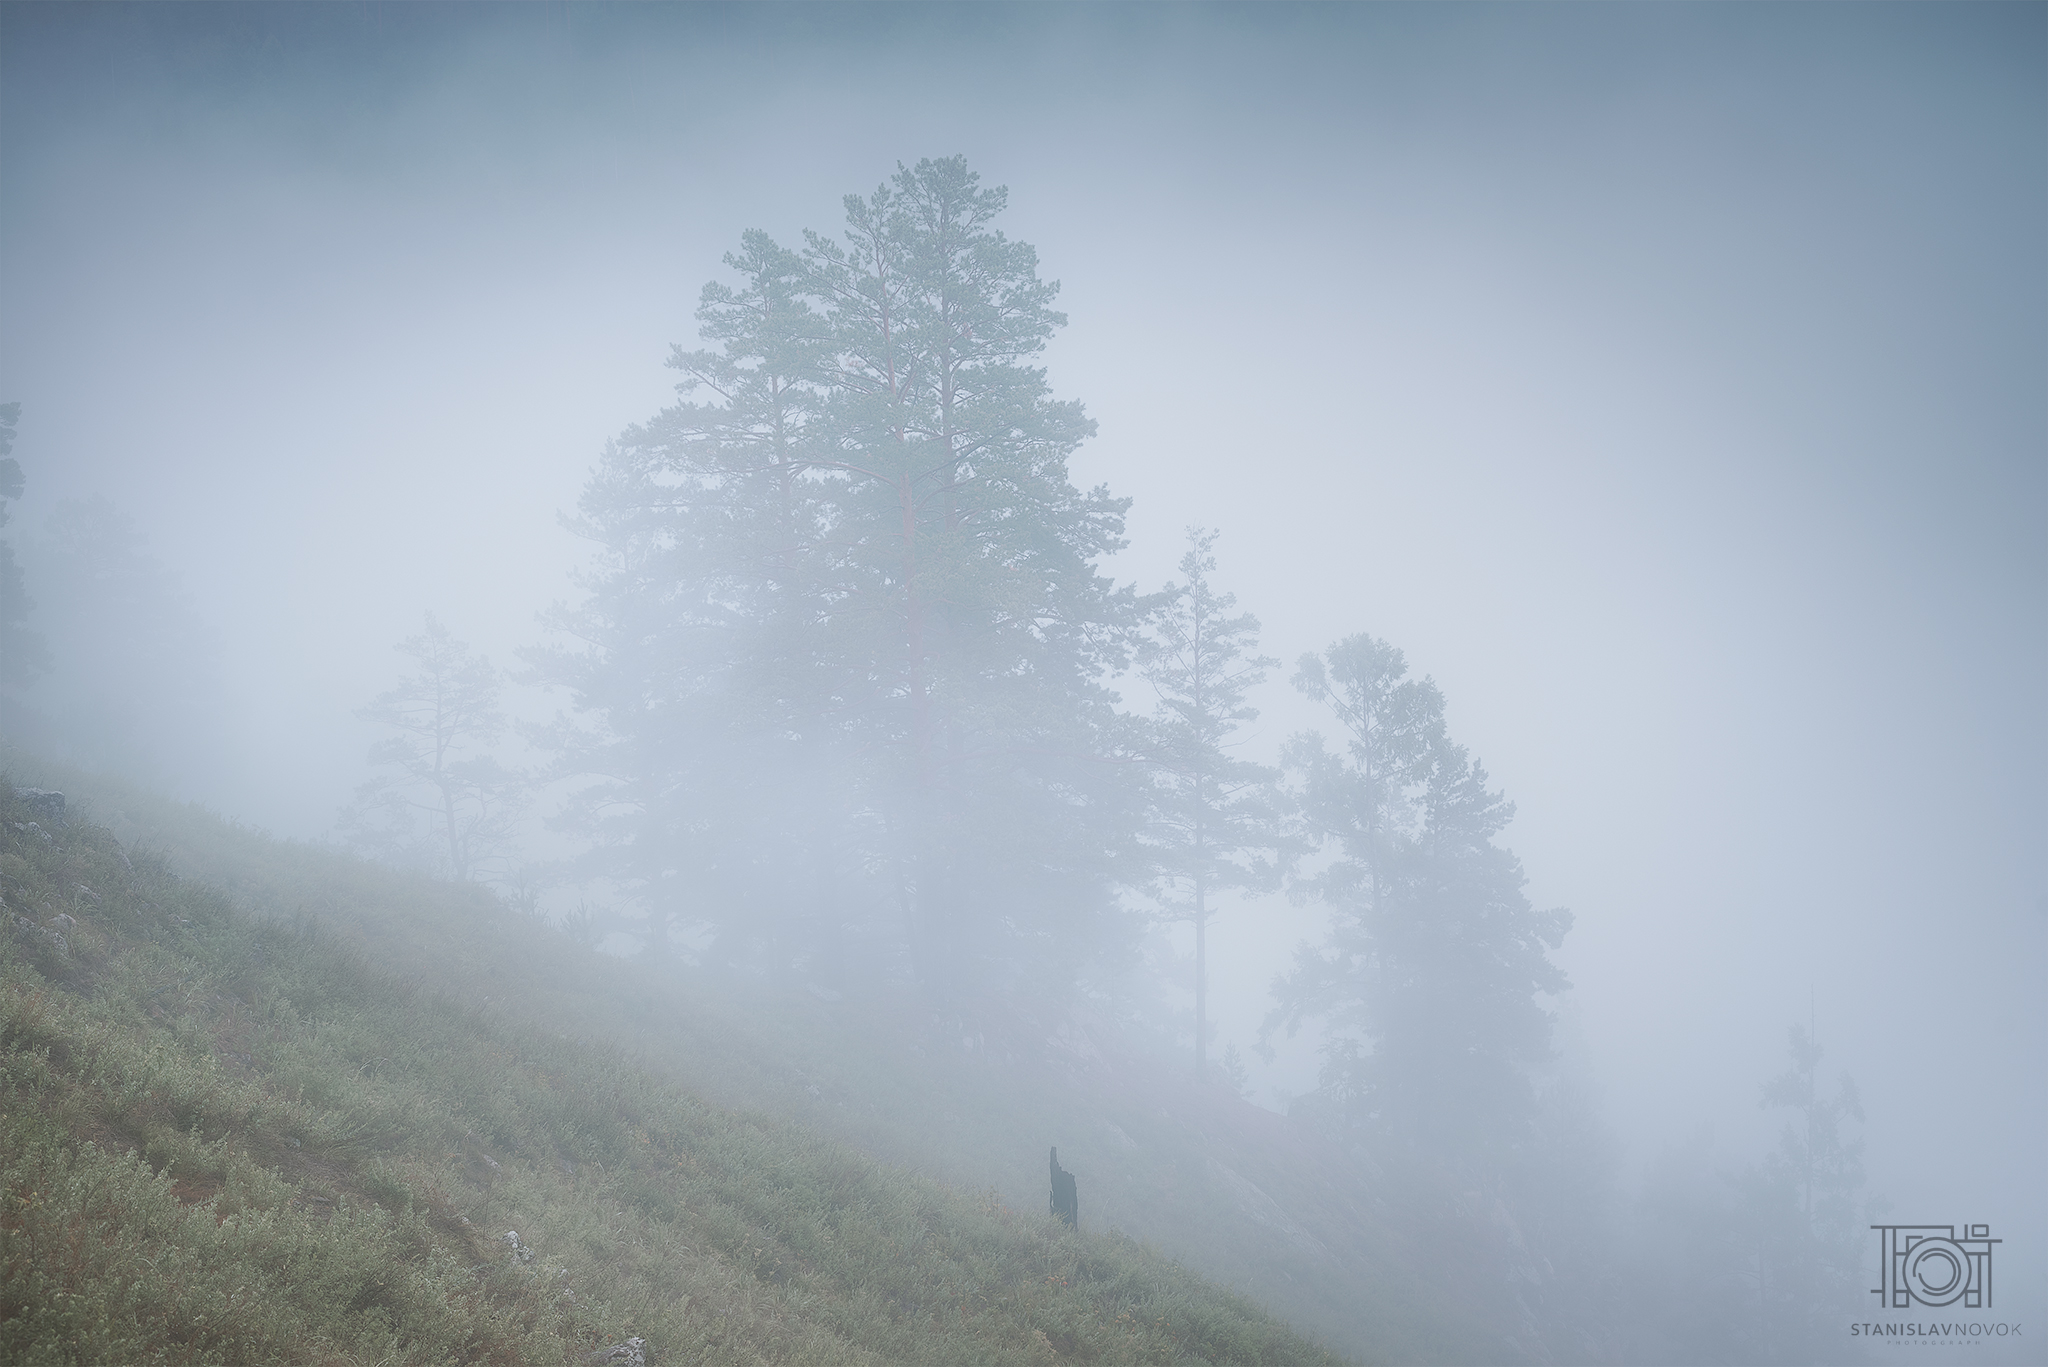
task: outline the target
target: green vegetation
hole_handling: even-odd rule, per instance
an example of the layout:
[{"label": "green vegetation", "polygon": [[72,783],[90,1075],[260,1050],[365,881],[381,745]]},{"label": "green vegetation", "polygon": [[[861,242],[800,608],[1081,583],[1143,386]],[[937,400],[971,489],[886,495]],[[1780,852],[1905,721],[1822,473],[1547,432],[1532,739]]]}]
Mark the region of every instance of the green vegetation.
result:
[{"label": "green vegetation", "polygon": [[[271,842],[184,809],[158,811],[193,837],[179,856],[193,866],[249,854],[229,895],[177,874],[168,855],[134,852],[101,825],[35,829],[10,788],[0,791],[0,1098],[0,1357],[19,1362],[561,1362],[638,1335],[653,1362],[1319,1362],[1332,1360],[1265,1314],[1124,1236],[1066,1232],[1034,1205],[1017,1214],[994,1192],[970,1193],[877,1161],[810,1127],[710,1102],[588,1019],[550,1019],[551,992],[520,996],[501,971],[517,959],[535,986],[556,963],[564,1000],[582,996],[611,966],[468,888],[406,879],[331,853]],[[383,920],[357,920],[352,944],[322,923],[338,901],[404,889]],[[729,1087],[764,1064],[760,1054],[725,1068]],[[694,1042],[723,1027],[707,1014]]]},{"label": "green vegetation", "polygon": [[[566,690],[572,714],[536,734],[563,803],[550,820],[586,840],[561,868],[629,903],[653,950],[628,965],[462,881],[501,861],[525,782],[495,762],[498,676],[434,621],[399,648],[420,667],[362,713],[391,731],[342,831],[386,865],[268,838],[85,775],[35,776],[103,814],[116,859],[88,882],[135,922],[45,908],[15,927],[36,974],[69,982],[65,1012],[23,1015],[18,1039],[56,1061],[26,1081],[49,1125],[241,1222],[296,1209],[295,1164],[337,1163],[323,1211],[426,1221],[411,1233],[352,1232],[370,1266],[427,1269],[364,1302],[378,1328],[332,1332],[365,1354],[379,1332],[429,1353],[534,1355],[518,1334],[581,1340],[643,1327],[654,1343],[705,1345],[672,1278],[696,1256],[791,1289],[741,1341],[770,1358],[848,1351],[980,1361],[1002,1350],[1126,1358],[1266,1356],[1267,1342],[1117,1292],[1098,1332],[1078,1310],[1041,1325],[1017,1287],[1096,1296],[1098,1280],[1019,1223],[1026,1263],[934,1231],[916,1244],[944,1267],[886,1295],[860,1268],[901,1262],[881,1226],[826,1249],[805,1221],[880,1198],[804,1166],[773,1179],[790,1207],[747,1204],[783,1144],[830,1144],[990,1199],[979,1220],[1043,1205],[1053,1144],[1079,1178],[1082,1233],[1122,1230],[1361,1358],[1467,1361],[1531,1355],[1557,1281],[1509,1213],[1509,1169],[1536,1136],[1530,1068],[1547,1059],[1559,916],[1530,912],[1513,857],[1491,843],[1511,810],[1443,730],[1441,697],[1377,642],[1361,675],[1340,644],[1312,688],[1355,734],[1342,755],[1312,737],[1289,748],[1302,782],[1232,756],[1249,689],[1275,662],[1255,655],[1257,621],[1212,583],[1214,533],[1195,533],[1179,584],[1145,598],[1100,573],[1123,541],[1128,500],[1074,485],[1069,460],[1095,427],[1037,363],[1065,319],[1030,247],[994,228],[1008,201],[955,157],[919,162],[844,204],[845,232],[786,248],[752,231],[699,301],[701,351],[676,350],[680,400],[608,444],[578,505],[594,550],[581,603],[551,614],[558,645],[526,653],[532,680]],[[1328,953],[1303,955],[1282,1015],[1331,1017],[1374,1045],[1325,1069],[1318,1121],[1281,1120],[1207,1078],[1207,926],[1217,892],[1274,890],[1293,856],[1334,842],[1342,857],[1311,881],[1338,929]],[[134,528],[103,501],[62,508],[50,528],[74,594],[64,658],[105,663],[133,643],[149,668],[96,668],[45,689],[53,706],[200,658]],[[254,1032],[218,1097],[208,1074],[169,1087],[168,1120],[65,1062],[168,1030],[199,1060]],[[1141,961],[1140,892],[1194,928],[1194,1076],[1174,1058]],[[137,713],[109,695],[74,715],[72,758],[151,752],[222,695],[194,684]],[[138,848],[164,852],[153,872],[217,889],[189,946],[121,899]],[[491,1225],[551,1240],[510,1275],[569,1279],[516,1314],[490,1278]],[[618,1211],[607,1236],[653,1250],[644,1279],[628,1257],[572,1267],[554,1246],[606,1242],[559,1225],[564,1207]],[[638,1194],[704,1164],[714,1232]],[[162,954],[189,1007],[150,1017],[130,976]],[[1125,712],[1111,686],[1133,661],[1158,696],[1153,717]],[[46,938],[55,914],[86,915],[75,949]],[[275,1088],[313,1114],[276,1133]],[[221,758],[202,742],[177,766],[185,779]],[[987,1340],[940,1325],[948,1313],[996,1326]],[[1358,690],[1422,704],[1382,717]],[[271,1347],[325,1333],[287,1319]],[[638,1308],[609,1321],[574,1318],[611,1301]],[[257,1253],[204,1260],[257,1274]]]},{"label": "green vegetation", "polygon": [[[642,955],[632,961],[592,952],[539,920],[510,912],[484,889],[395,871],[330,848],[276,839],[105,775],[86,774],[0,746],[0,767],[20,782],[60,789],[130,850],[161,850],[180,876],[223,890],[237,905],[267,918],[315,924],[378,971],[421,986],[487,1020],[614,1047],[644,1069],[718,1105],[782,1119],[969,1192],[993,1189],[1000,1203],[1034,1215],[1047,1207],[1047,1146],[1079,1175],[1083,1233],[1123,1230],[1213,1282],[1244,1294],[1358,1362],[1465,1362],[1518,1360],[1548,1291],[1528,1290],[1528,1263],[1498,1202],[1424,1174],[1376,1166],[1314,1126],[1247,1105],[1223,1086],[1194,1086],[1179,1051],[1143,1054],[1106,1021],[1083,1014],[1047,1023],[1038,1038],[981,1038],[967,1051],[958,1024],[911,1009],[883,983],[831,1003],[789,984],[720,977]],[[1499,1292],[1508,1276],[1524,1278],[1519,1296]]]}]

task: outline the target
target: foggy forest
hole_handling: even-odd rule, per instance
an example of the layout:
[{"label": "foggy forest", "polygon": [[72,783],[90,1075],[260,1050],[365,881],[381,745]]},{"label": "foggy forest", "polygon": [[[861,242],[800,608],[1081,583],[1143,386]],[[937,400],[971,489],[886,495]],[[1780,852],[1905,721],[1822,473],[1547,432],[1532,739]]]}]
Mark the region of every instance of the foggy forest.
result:
[{"label": "foggy forest", "polygon": [[396,4],[0,4],[0,1359],[26,1363],[1834,1363],[2039,1362],[2048,1235],[2048,4],[1725,6]]}]

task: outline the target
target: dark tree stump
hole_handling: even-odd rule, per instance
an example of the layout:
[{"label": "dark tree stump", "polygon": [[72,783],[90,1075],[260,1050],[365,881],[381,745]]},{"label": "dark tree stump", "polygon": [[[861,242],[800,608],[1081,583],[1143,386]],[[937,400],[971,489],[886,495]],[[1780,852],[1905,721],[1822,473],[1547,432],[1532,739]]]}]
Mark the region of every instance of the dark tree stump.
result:
[{"label": "dark tree stump", "polygon": [[1051,1195],[1050,1200],[1050,1211],[1070,1227],[1078,1227],[1078,1206],[1076,1182],[1073,1174],[1060,1167],[1055,1146],[1050,1154]]}]

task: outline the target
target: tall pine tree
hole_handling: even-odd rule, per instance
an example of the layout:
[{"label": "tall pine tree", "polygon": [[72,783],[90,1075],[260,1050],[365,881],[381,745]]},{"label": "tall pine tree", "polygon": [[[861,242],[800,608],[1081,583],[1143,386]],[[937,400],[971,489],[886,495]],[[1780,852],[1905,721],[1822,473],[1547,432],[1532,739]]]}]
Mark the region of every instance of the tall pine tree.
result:
[{"label": "tall pine tree", "polygon": [[566,685],[588,725],[557,733],[567,769],[606,776],[576,794],[570,816],[598,841],[591,867],[636,886],[663,935],[671,921],[715,930],[714,952],[727,959],[769,962],[834,940],[850,890],[819,870],[836,847],[832,810],[849,806],[832,708],[853,682],[833,675],[831,607],[840,593],[833,483],[808,460],[831,353],[823,320],[804,297],[808,274],[801,260],[756,231],[725,262],[740,285],[707,284],[696,315],[702,337],[717,348],[671,352],[682,401],[608,445],[583,495],[574,527],[603,548],[582,605],[554,610],[553,624],[584,645],[539,654],[540,675]]},{"label": "tall pine tree", "polygon": [[1096,560],[1120,547],[1125,501],[1072,486],[1066,462],[1094,427],[1077,403],[1054,400],[1043,370],[1029,364],[1066,317],[1050,307],[1058,285],[1037,279],[1035,251],[989,226],[1006,206],[1006,191],[983,188],[961,158],[918,162],[867,198],[849,197],[842,241],[808,233],[806,256],[831,323],[838,363],[827,405],[831,448],[817,459],[846,480],[842,502],[849,556],[845,605],[875,682],[859,718],[866,735],[891,755],[888,820],[897,840],[892,853],[920,979],[942,995],[1008,978],[1026,962],[1033,977],[1065,978],[1090,921],[1109,914],[1105,860],[1112,826],[1097,809],[1111,790],[1092,764],[1113,724],[1103,677],[1119,665],[1135,602],[1095,572]]},{"label": "tall pine tree", "polygon": [[796,254],[753,232],[730,259],[740,287],[708,286],[697,318],[717,352],[677,352],[687,401],[612,444],[584,495],[582,526],[603,548],[588,600],[556,621],[585,644],[541,660],[593,719],[577,764],[607,776],[586,802],[612,866],[668,911],[728,942],[757,942],[774,965],[845,961],[831,946],[844,930],[892,937],[931,995],[962,1003],[1067,981],[1116,914],[1112,872],[1129,845],[1130,787],[1103,757],[1119,740],[1106,678],[1123,664],[1136,603],[1095,571],[1099,558],[1120,547],[1125,501],[1072,486],[1066,462],[1093,427],[1077,404],[1056,400],[1034,358],[1065,318],[1050,307],[1058,286],[1038,279],[1035,252],[991,227],[1006,200],[954,158],[904,168],[869,197],[848,197],[842,238],[811,234]]}]

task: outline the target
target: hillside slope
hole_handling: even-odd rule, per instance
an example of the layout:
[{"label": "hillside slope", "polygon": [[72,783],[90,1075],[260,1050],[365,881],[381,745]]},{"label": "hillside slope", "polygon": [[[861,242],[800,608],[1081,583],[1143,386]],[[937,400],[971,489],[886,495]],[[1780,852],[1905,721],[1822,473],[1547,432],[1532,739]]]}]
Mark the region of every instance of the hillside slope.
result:
[{"label": "hillside slope", "polygon": [[963,1038],[959,1024],[910,1009],[884,991],[817,994],[800,988],[740,987],[676,965],[596,954],[536,920],[510,913],[484,889],[404,875],[332,849],[279,840],[103,776],[85,775],[0,749],[16,780],[63,789],[130,848],[159,849],[179,872],[218,887],[254,914],[315,922],[380,969],[459,1001],[479,1016],[608,1046],[715,1103],[778,1117],[966,1190],[991,1190],[1013,1210],[1044,1210],[1048,1145],[1079,1175],[1083,1230],[1120,1230],[1261,1305],[1355,1361],[1474,1363],[1610,1360],[1559,1299],[1561,1283],[1498,1197],[1437,1185],[1427,1173],[1384,1174],[1360,1154],[1342,1151],[1311,1127],[1246,1104],[1222,1088],[1192,1086],[1182,1060],[1146,1056],[1107,1023],[1082,1016],[1042,1022],[1017,1038]]},{"label": "hillside slope", "polygon": [[[193,865],[233,848],[259,853],[234,900],[80,817],[61,827],[23,806],[10,786],[0,797],[0,1358],[13,1362],[560,1363],[639,1338],[651,1363],[1041,1363],[1057,1361],[1311,1363],[1335,1361],[1266,1314],[1123,1236],[1067,1231],[1031,1204],[1012,1211],[995,1192],[972,1194],[874,1159],[808,1126],[710,1101],[584,1022],[554,1021],[544,1007],[546,958],[531,960],[532,984],[497,977],[513,945],[573,964],[599,988],[610,969],[460,888],[414,888],[403,915],[359,922],[356,948],[331,931],[337,894],[296,880],[316,868],[376,902],[380,872],[217,825],[186,848]],[[404,958],[412,973],[387,972],[374,958]]]}]

